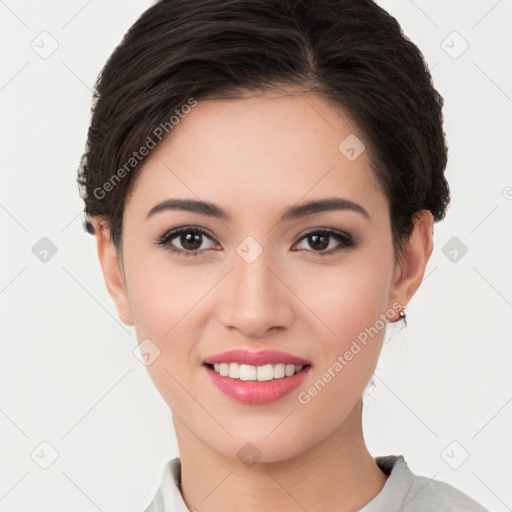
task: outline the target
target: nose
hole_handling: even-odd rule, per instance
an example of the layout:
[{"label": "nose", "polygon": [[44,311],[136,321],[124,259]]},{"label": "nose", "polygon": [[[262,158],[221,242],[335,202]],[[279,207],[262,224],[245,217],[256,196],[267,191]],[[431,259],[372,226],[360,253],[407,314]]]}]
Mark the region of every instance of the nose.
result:
[{"label": "nose", "polygon": [[254,338],[261,338],[272,332],[289,328],[294,319],[294,312],[292,302],[293,294],[282,281],[287,282],[271,267],[264,251],[255,261],[248,263],[236,254],[234,256],[234,267],[228,275],[221,295],[220,320],[225,327],[240,331],[244,336]]}]

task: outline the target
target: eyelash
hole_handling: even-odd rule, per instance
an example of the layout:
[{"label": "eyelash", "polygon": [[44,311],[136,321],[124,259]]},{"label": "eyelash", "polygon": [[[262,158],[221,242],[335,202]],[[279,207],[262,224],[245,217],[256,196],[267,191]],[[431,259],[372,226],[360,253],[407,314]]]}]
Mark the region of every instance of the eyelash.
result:
[{"label": "eyelash", "polygon": [[[208,249],[189,251],[174,247],[170,242],[174,239],[183,234],[192,233],[201,234],[213,240],[213,236],[207,231],[199,227],[191,226],[186,226],[168,231],[161,235],[155,240],[155,244],[165,248],[170,251],[187,257],[196,256]],[[330,228],[324,228],[311,231],[303,235],[294,245],[295,246],[311,235],[328,235],[338,240],[342,245],[328,251],[323,250],[321,251],[309,250],[306,252],[312,252],[321,256],[325,256],[332,255],[351,248],[355,248],[359,245],[350,235]]]}]

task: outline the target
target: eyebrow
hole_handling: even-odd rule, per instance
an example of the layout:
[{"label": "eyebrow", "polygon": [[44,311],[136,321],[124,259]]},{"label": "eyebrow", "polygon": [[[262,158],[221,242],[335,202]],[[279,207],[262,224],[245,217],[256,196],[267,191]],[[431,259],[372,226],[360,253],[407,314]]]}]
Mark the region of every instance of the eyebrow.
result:
[{"label": "eyebrow", "polygon": [[[280,221],[289,221],[294,220],[318,213],[336,210],[347,210],[359,213],[368,220],[370,220],[370,216],[366,209],[357,203],[344,199],[335,197],[326,199],[312,201],[300,205],[289,207],[281,216]],[[168,199],[159,203],[150,209],[146,217],[147,219],[156,214],[168,210],[178,210],[191,212],[209,216],[222,220],[231,221],[231,216],[224,209],[212,203],[203,201],[188,199]]]}]

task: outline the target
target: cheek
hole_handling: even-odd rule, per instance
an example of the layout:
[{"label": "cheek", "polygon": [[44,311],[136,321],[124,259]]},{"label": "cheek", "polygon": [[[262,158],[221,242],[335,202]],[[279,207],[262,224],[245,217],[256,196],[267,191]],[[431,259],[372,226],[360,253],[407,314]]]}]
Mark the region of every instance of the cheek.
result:
[{"label": "cheek", "polygon": [[173,265],[163,249],[142,250],[134,247],[126,263],[127,271],[128,290],[130,306],[137,331],[144,337],[154,336],[156,340],[163,340],[170,339],[175,331],[179,330],[180,325],[187,322],[187,313],[208,289],[206,280],[195,271],[193,265]]},{"label": "cheek", "polygon": [[[382,314],[387,311],[392,271],[392,263],[391,256],[385,257],[386,251],[367,248],[352,253],[335,265],[322,265],[305,267],[302,263],[294,271],[294,276],[307,276],[307,278],[295,278],[297,295],[309,306],[317,319],[319,336],[337,349],[342,349],[351,339],[355,338],[367,328],[375,324]],[[380,257],[373,257],[377,253]],[[381,322],[377,325],[382,328]]]},{"label": "cheek", "polygon": [[314,369],[314,374],[306,386],[302,387],[297,398],[304,415],[322,418],[322,424],[317,431],[311,433],[311,439],[327,434],[333,429],[342,424],[361,396],[370,379],[378,361],[387,322],[380,317],[387,309],[387,290],[382,268],[373,268],[366,265],[351,265],[344,268],[331,269],[332,275],[328,281],[316,280],[315,288],[309,287],[311,301],[322,320],[315,329],[318,345],[319,362]]},{"label": "cheek", "polygon": [[165,262],[161,255],[157,258],[148,253],[136,259],[135,254],[130,266],[131,277],[128,277],[129,289],[129,300],[138,341],[149,339],[158,349],[153,349],[158,355],[146,368],[154,384],[170,407],[183,407],[188,397],[179,384],[186,381],[191,370],[190,366],[191,362],[190,354],[194,344],[195,333],[190,326],[200,298],[208,290],[207,283],[201,282],[189,267],[172,267]]},{"label": "cheek", "polygon": [[321,379],[320,388],[325,384],[326,391],[322,391],[323,397],[319,402],[334,400],[334,404],[346,401],[348,405],[358,398],[369,380],[378,360],[387,323],[385,315],[388,307],[390,277],[392,272],[391,252],[386,259],[386,251],[375,251],[380,257],[373,257],[374,251],[368,249],[353,254],[340,265],[324,266],[309,270],[308,279],[298,293],[306,304],[310,305],[315,315],[308,314],[312,319],[309,324],[314,324],[315,336],[319,343],[318,352],[322,354],[320,364],[317,368],[315,377]]},{"label": "cheek", "polygon": [[152,379],[162,395],[169,403],[182,395],[182,390],[178,382],[186,382],[198,361],[195,347],[204,327],[208,312],[208,294],[219,279],[218,273],[205,265],[199,270],[197,265],[173,263],[164,250],[144,250],[134,247],[126,264],[130,306],[139,343],[143,340],[149,338],[159,350],[159,356],[146,367]]}]

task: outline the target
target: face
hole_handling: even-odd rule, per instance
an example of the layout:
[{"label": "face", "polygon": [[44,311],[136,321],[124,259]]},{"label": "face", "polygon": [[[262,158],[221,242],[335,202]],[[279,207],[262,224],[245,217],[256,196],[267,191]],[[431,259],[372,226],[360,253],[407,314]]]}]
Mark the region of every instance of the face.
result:
[{"label": "face", "polygon": [[[189,435],[222,454],[233,458],[246,441],[254,443],[262,454],[262,462],[289,459],[340,431],[359,400],[378,361],[387,320],[395,319],[421,280],[426,261],[422,260],[406,283],[394,259],[388,200],[379,188],[370,166],[369,151],[353,144],[365,142],[359,128],[338,110],[316,95],[256,96],[244,99],[200,101],[174,129],[171,137],[154,151],[141,173],[126,204],[123,221],[122,266],[125,288],[119,292],[116,301],[126,323],[134,324],[139,342],[148,338],[161,353],[146,368],[172,412],[177,433]],[[227,388],[227,394],[213,383],[220,379],[204,361],[232,348],[250,351],[276,350],[305,360],[308,364],[295,376],[263,382],[267,398],[244,391],[256,383]],[[193,211],[164,203],[175,199],[212,204]],[[293,386],[269,384],[295,378]],[[299,208],[313,202],[312,208]]]}]

